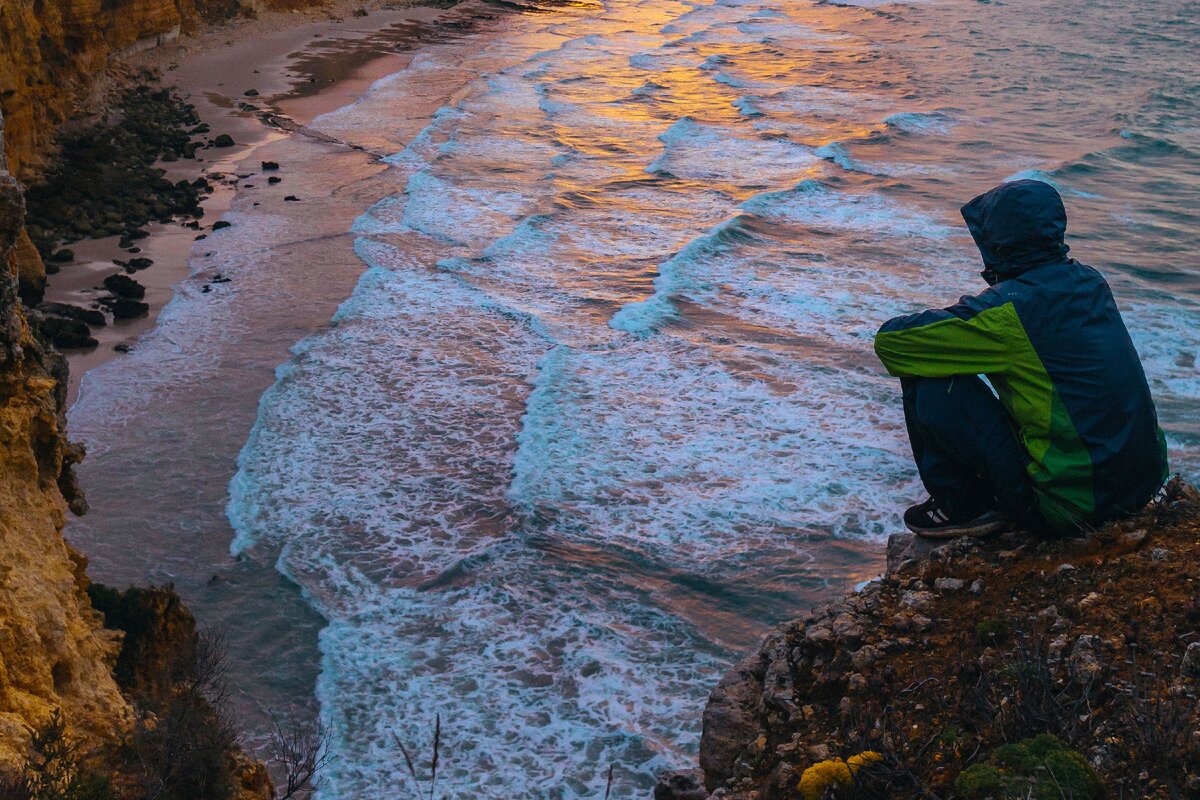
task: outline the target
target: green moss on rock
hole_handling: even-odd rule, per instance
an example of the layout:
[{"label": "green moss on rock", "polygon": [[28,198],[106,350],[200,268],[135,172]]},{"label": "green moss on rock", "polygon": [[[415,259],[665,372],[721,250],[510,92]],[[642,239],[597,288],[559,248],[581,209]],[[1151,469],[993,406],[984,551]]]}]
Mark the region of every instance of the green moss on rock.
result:
[{"label": "green moss on rock", "polygon": [[1057,738],[1047,733],[1036,737],[996,748],[985,762],[974,765],[961,773],[955,783],[955,791],[966,800],[1102,800],[1105,796],[1101,782],[1082,754],[1070,748]]}]

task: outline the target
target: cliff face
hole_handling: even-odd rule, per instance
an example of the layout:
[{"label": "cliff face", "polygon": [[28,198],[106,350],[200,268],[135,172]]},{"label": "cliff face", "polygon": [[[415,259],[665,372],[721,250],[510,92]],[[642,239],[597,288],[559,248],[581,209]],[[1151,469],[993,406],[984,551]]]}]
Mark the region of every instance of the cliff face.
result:
[{"label": "cliff face", "polygon": [[65,438],[63,427],[64,383],[58,379],[65,368],[60,356],[43,348],[32,336],[18,302],[13,256],[23,225],[23,201],[17,185],[7,171],[0,148],[0,298],[0,766],[11,767],[24,760],[29,739],[28,727],[42,727],[58,707],[73,737],[85,744],[111,738],[129,717],[129,708],[110,674],[119,649],[117,636],[104,630],[87,597],[83,558],[64,543],[62,531],[68,506],[79,513],[87,509],[70,469],[83,453]]}]

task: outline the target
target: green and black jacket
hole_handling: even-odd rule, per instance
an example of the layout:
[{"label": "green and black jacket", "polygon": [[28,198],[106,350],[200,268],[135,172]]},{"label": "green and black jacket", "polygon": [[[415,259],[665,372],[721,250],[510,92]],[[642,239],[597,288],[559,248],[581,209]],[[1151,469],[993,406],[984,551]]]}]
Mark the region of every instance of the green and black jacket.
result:
[{"label": "green and black jacket", "polygon": [[1067,257],[1065,211],[1057,192],[1047,183],[1025,180],[1005,184],[963,206],[962,214],[982,254],[990,289],[947,308],[896,318],[884,324],[875,338],[875,350],[890,374],[900,377],[947,377],[957,375],[986,375],[1013,421],[1030,460],[1027,469],[1043,516],[1056,531],[1070,532],[1139,510],[1153,497],[1168,475],[1166,446],[1141,363],[1105,279],[1095,270]]}]

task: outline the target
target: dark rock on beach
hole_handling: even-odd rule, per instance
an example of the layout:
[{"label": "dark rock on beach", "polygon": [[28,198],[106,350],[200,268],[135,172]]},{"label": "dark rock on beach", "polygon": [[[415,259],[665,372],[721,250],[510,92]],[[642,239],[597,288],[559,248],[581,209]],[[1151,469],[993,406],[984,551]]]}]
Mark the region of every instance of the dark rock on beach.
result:
[{"label": "dark rock on beach", "polygon": [[275,171],[280,169],[279,163],[272,161],[261,161],[261,167],[263,171]]},{"label": "dark rock on beach", "polygon": [[86,323],[76,320],[47,316],[38,321],[37,328],[43,338],[50,342],[56,347],[62,349],[77,349],[95,347],[99,342],[91,336],[91,331]]},{"label": "dark rock on beach", "polygon": [[139,300],[145,297],[145,288],[140,283],[124,274],[116,273],[105,278],[103,282],[104,287],[118,296]]},{"label": "dark rock on beach", "polygon": [[231,136],[227,134],[222,134],[213,139],[213,146],[220,148],[227,148],[235,146],[235,142]]},{"label": "dark rock on beach", "polygon": [[95,309],[89,309],[64,303],[50,302],[43,302],[37,306],[37,310],[47,315],[80,321],[90,326],[102,327],[106,325],[106,319],[103,313]]},{"label": "dark rock on beach", "polygon": [[144,315],[149,312],[149,304],[124,297],[120,297],[113,300],[110,305],[114,318],[119,319],[133,319]]},{"label": "dark rock on beach", "polygon": [[219,220],[212,225],[212,230],[214,231],[224,229],[232,226],[232,223],[224,220]]},{"label": "dark rock on beach", "polygon": [[68,243],[87,238],[120,237],[123,248],[147,234],[140,229],[147,223],[200,213],[200,197],[207,189],[192,182],[168,182],[164,171],[155,167],[157,160],[194,158],[196,146],[188,132],[200,123],[194,108],[167,90],[144,84],[122,92],[114,101],[111,115],[103,122],[66,126],[58,138],[58,155],[27,192],[28,232],[44,260],[55,257],[60,242]]}]

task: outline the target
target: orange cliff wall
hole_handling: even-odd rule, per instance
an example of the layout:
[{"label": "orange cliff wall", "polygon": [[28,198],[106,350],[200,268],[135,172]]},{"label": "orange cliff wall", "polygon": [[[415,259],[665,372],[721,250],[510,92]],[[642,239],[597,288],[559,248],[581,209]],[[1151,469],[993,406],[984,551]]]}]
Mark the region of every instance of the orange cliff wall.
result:
[{"label": "orange cliff wall", "polygon": [[85,561],[64,542],[62,531],[68,507],[79,513],[87,509],[70,469],[83,453],[66,439],[64,430],[65,364],[60,356],[34,341],[18,301],[12,255],[23,221],[23,203],[19,188],[6,169],[0,147],[0,769],[12,768],[25,759],[30,729],[44,726],[54,711],[60,709],[73,739],[84,746],[117,737],[131,713],[110,673],[120,645],[114,633],[104,630],[86,595]]}]

